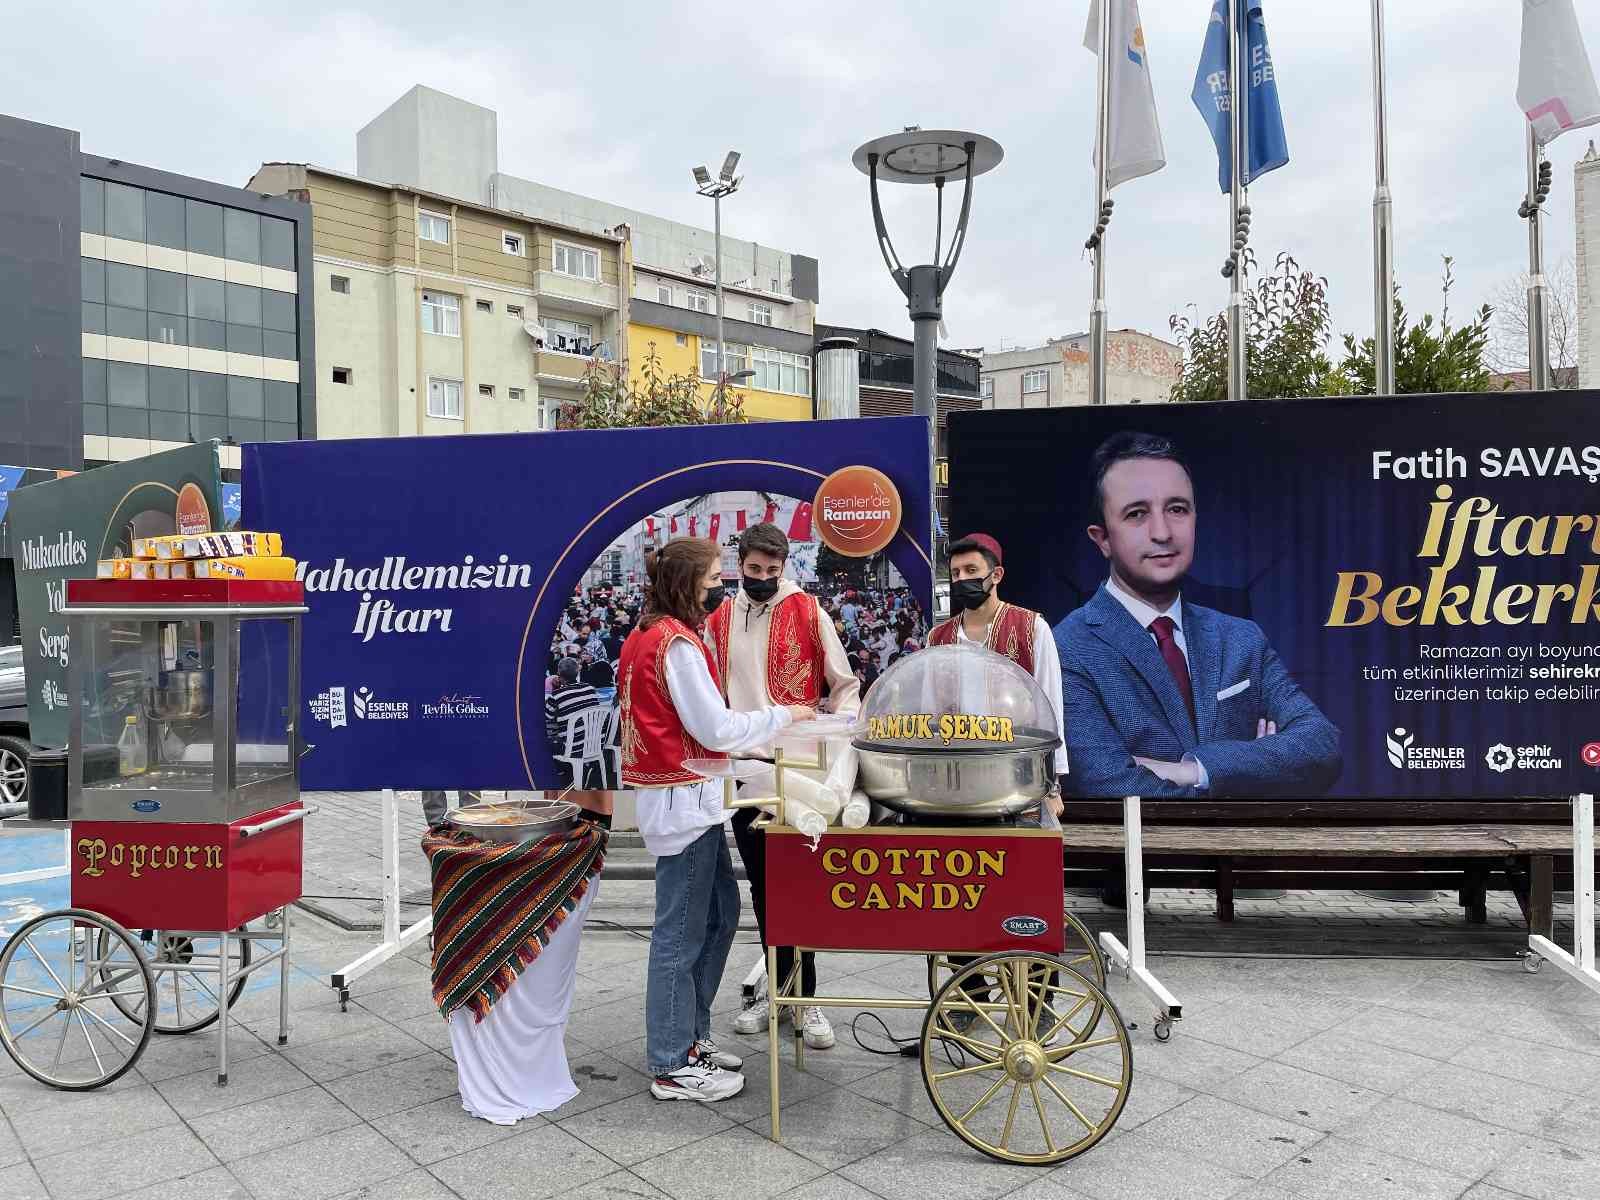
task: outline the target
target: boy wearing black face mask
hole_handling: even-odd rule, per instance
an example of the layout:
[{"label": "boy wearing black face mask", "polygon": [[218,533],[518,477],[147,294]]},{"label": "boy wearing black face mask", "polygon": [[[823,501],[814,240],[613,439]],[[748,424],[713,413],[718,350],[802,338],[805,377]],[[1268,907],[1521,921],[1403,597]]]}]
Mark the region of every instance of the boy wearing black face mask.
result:
[{"label": "boy wearing black face mask", "polygon": [[[1000,601],[998,589],[1005,576],[1001,546],[991,535],[973,532],[949,545],[952,617],[931,630],[927,642],[929,646],[974,643],[1010,658],[1032,674],[1052,706],[1059,731],[1063,731],[1061,661],[1049,626],[1038,613]],[[1051,816],[1059,818],[1063,809],[1058,787],[1045,799]],[[1055,752],[1055,772],[1058,778],[1068,771],[1067,757],[1064,745]]]},{"label": "boy wearing black face mask", "polygon": [[[730,709],[750,712],[776,704],[801,704],[835,713],[858,711],[861,685],[833,622],[822,611],[817,600],[783,575],[789,551],[788,538],[773,524],[763,522],[746,530],[739,539],[740,592],[723,603],[706,622],[707,640],[716,659]],[[764,928],[764,836],[751,826],[758,811],[745,808],[735,813],[732,826],[750,886],[757,923]],[[796,1016],[806,1044],[815,1050],[833,1046],[835,1034],[818,1006],[802,1007]],[[768,1028],[766,1002],[762,1000],[743,1011],[735,1021],[735,1031],[750,1035]],[[806,953],[801,964],[803,995],[816,995],[814,954]],[[792,971],[792,951],[780,948],[778,963],[780,980]],[[787,1020],[795,1010],[784,1008],[781,1016]]]}]

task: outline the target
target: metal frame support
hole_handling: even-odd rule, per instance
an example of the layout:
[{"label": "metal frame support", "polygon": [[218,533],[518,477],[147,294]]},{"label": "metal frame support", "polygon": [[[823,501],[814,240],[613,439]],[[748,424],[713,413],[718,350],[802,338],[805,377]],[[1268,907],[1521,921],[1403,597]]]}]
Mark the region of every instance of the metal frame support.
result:
[{"label": "metal frame support", "polygon": [[[62,864],[58,866],[32,869],[9,873],[0,873],[0,887],[61,877],[69,874],[71,859],[71,827],[61,828],[61,822],[40,823],[34,828],[60,828],[61,836]],[[24,819],[5,822],[19,832],[23,832],[29,828]]]},{"label": "metal frame support", "polygon": [[1600,970],[1596,969],[1595,847],[1594,800],[1593,794],[1581,794],[1571,798],[1573,812],[1574,948],[1571,954],[1541,934],[1530,935],[1525,967],[1535,972],[1543,961],[1550,961],[1561,970],[1589,988],[1600,994]]},{"label": "metal frame support", "polygon": [[1138,796],[1124,798],[1125,869],[1128,945],[1124,946],[1109,930],[1100,933],[1101,947],[1109,961],[1122,971],[1123,975],[1141,989],[1156,1006],[1154,1035],[1159,1042],[1170,1039],[1172,1022],[1182,1018],[1182,1005],[1147,967],[1144,921],[1145,890],[1143,881],[1141,800]]},{"label": "metal frame support", "polygon": [[382,793],[382,827],[384,875],[382,896],[383,912],[382,939],[378,945],[330,975],[330,985],[338,994],[341,1011],[347,1011],[351,983],[385,963],[408,947],[432,932],[433,920],[431,912],[411,926],[402,928],[400,908],[399,833],[398,801],[394,789],[385,788]]}]

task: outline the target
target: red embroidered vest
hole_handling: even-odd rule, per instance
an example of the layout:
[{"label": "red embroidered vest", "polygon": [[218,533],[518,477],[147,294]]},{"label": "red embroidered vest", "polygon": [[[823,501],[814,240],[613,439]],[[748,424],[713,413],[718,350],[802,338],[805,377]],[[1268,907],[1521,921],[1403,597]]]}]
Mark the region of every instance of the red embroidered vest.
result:
[{"label": "red embroidered vest", "polygon": [[[984,646],[1013,660],[1032,675],[1034,667],[1034,640],[1037,614],[1027,609],[1001,602],[999,610],[991,625]],[[929,634],[928,646],[956,644],[959,623],[961,619],[958,615],[936,626]]]},{"label": "red embroidered vest", "polygon": [[688,759],[726,757],[703,747],[686,731],[672,701],[666,677],[666,655],[671,644],[680,638],[689,640],[703,655],[714,680],[718,680],[718,672],[709,650],[699,636],[681,621],[666,616],[646,630],[637,630],[628,636],[620,655],[617,685],[620,714],[620,745],[624,786],[658,788],[700,782],[702,778],[687,771],[682,764]]},{"label": "red embroidered vest", "polygon": [[[796,592],[778,603],[772,613],[768,641],[766,672],[767,691],[772,704],[816,706],[820,700],[824,678],[819,608],[814,599],[804,592]],[[726,697],[735,598],[729,598],[707,619],[708,632],[714,647],[723,691]]]}]

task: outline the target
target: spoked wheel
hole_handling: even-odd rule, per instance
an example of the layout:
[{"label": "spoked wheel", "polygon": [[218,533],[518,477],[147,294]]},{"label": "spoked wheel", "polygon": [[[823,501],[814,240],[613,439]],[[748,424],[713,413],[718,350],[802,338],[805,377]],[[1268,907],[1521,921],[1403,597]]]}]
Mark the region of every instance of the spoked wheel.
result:
[{"label": "spoked wheel", "polygon": [[[1072,912],[1063,910],[1064,947],[1059,960],[1079,975],[1093,983],[1103,993],[1106,985],[1106,970],[1104,957],[1092,933]],[[968,959],[943,955],[931,955],[927,957],[928,971],[928,985],[930,998],[936,997],[943,986]],[[1098,1022],[1100,1013],[1097,1008],[1086,1026],[1092,1030]]]},{"label": "spoked wheel", "polygon": [[132,1067],[147,1045],[154,1027],[152,975],[135,938],[116,922],[87,910],[70,909],[39,915],[16,930],[0,952],[0,1042],[21,1069],[42,1083],[64,1090],[89,1090],[114,1081]]},{"label": "spoked wheel", "polygon": [[1009,953],[985,957],[960,968],[940,989],[925,1017],[920,1051],[923,1079],[931,1101],[945,1123],[967,1144],[1003,1162],[1051,1165],[1083,1153],[1110,1132],[1126,1102],[1132,1081],[1132,1052],[1127,1032],[1109,997],[1095,984],[1074,973],[1062,971],[1059,960],[1045,954]]},{"label": "spoked wheel", "polygon": [[[217,1021],[220,1010],[217,967],[221,940],[213,936],[145,930],[139,935],[154,978],[155,1028],[156,1034],[186,1034],[204,1029]],[[229,1007],[237,1002],[248,980],[239,974],[251,961],[250,941],[229,938],[230,977],[236,981],[229,988]],[[143,1020],[143,997],[125,997],[113,992],[115,1002],[130,1020]]]}]

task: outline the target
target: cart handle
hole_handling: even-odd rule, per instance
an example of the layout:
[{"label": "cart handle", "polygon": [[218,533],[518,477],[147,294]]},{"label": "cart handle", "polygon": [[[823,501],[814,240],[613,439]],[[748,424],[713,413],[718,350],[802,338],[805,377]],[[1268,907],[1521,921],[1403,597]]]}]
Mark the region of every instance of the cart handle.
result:
[{"label": "cart handle", "polygon": [[300,821],[317,810],[308,808],[302,808],[295,811],[257,825],[243,826],[239,827],[239,834],[242,839],[260,835],[275,829]]}]

